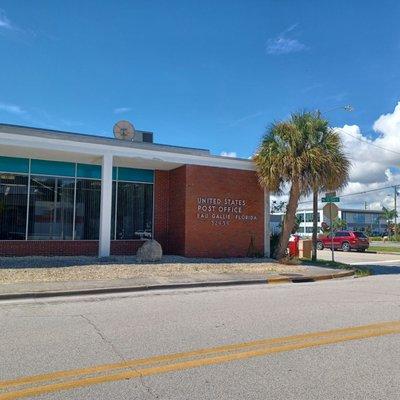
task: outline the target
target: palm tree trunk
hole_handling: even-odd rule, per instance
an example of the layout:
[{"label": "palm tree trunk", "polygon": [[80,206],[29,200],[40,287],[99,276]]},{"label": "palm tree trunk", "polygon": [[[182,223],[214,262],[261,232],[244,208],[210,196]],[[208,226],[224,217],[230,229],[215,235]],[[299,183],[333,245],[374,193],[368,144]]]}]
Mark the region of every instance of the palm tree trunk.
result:
[{"label": "palm tree trunk", "polygon": [[297,209],[300,196],[300,190],[299,185],[296,179],[294,179],[290,190],[289,199],[286,212],[284,217],[283,224],[281,231],[277,248],[276,247],[275,258],[279,260],[284,258],[286,255],[286,250],[288,246],[289,238],[294,226],[295,222],[295,217]]},{"label": "palm tree trunk", "polygon": [[313,222],[312,243],[312,260],[315,261],[317,260],[317,240],[318,220],[318,192],[319,191],[314,188],[313,193]]}]

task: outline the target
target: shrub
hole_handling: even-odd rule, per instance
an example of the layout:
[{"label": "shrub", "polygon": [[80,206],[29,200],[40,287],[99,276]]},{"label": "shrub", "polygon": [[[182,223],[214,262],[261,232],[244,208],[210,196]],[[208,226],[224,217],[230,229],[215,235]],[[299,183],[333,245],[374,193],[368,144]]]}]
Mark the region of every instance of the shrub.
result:
[{"label": "shrub", "polygon": [[279,234],[272,234],[270,237],[270,250],[271,258],[275,258],[274,255],[275,255],[275,251],[278,245],[279,239]]}]

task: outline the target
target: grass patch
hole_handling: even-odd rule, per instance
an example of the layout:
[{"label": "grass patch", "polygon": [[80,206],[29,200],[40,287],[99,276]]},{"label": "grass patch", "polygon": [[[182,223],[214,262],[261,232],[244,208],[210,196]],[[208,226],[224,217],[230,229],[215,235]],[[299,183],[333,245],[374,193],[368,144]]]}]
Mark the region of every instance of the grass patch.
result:
[{"label": "grass patch", "polygon": [[382,237],[374,237],[370,236],[369,239],[371,242],[382,242],[383,238],[382,240]]},{"label": "grass patch", "polygon": [[374,246],[376,245],[369,247],[369,251],[375,252],[376,251],[387,253],[399,253],[400,255],[400,247],[381,246]]},{"label": "grass patch", "polygon": [[338,262],[334,262],[327,260],[320,260],[314,261],[307,259],[300,259],[301,264],[306,265],[310,265],[330,268],[334,269],[351,270],[355,270],[355,273],[356,277],[361,277],[368,276],[372,274],[372,270],[367,267],[353,266],[349,264]]}]

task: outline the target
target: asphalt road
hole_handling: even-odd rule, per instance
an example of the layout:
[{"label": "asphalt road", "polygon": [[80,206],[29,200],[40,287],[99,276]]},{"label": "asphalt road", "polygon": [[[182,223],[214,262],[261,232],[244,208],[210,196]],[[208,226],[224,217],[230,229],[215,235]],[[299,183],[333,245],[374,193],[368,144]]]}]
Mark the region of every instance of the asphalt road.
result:
[{"label": "asphalt road", "polygon": [[[400,274],[400,255],[392,254],[359,253],[355,251],[345,252],[338,250],[334,252],[335,261],[342,262],[354,265],[361,265],[367,266],[373,270],[374,274],[378,275],[387,274]],[[332,255],[330,250],[325,249],[318,252],[318,258],[327,260],[331,260]]]},{"label": "asphalt road", "polygon": [[[364,278],[314,283],[246,286],[216,289],[168,291],[137,294],[31,301],[1,302],[0,307],[0,385],[0,399],[16,399],[25,394],[30,398],[53,399],[307,399],[398,399],[400,391],[400,275],[383,275]],[[19,381],[15,387],[3,381],[72,369],[72,375],[39,376],[43,381]],[[337,328],[350,328],[394,320],[394,325],[349,329],[338,333]],[[232,347],[212,352],[208,348],[231,344]],[[273,342],[242,343],[271,338],[278,338]],[[147,358],[160,355],[169,355],[162,361]],[[174,354],[189,351],[196,353],[180,356]],[[315,333],[310,335],[281,339],[288,336]],[[54,391],[47,393],[41,391],[43,386]],[[145,358],[141,366],[133,360]],[[75,371],[92,366],[92,371]],[[322,337],[318,332],[330,330]]]}]

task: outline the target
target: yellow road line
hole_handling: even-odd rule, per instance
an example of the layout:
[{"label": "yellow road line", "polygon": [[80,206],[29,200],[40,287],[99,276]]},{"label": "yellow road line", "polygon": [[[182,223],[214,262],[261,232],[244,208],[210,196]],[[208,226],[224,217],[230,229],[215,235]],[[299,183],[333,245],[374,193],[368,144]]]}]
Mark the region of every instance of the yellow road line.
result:
[{"label": "yellow road line", "polygon": [[[153,375],[209,365],[213,365],[238,360],[242,360],[254,357],[336,343],[352,340],[363,339],[385,335],[400,333],[400,321],[390,322],[307,334],[255,341],[194,351],[125,362],[69,371],[64,371],[7,381],[0,382],[0,387],[7,388],[11,386],[42,382],[46,383],[59,379],[103,372],[104,374],[99,376],[87,377],[80,379],[46,384],[39,386],[29,387],[11,392],[0,394],[0,400],[8,400],[39,395],[52,392],[120,380]],[[147,366],[151,367],[125,371],[114,374],[107,373],[115,370],[135,366]],[[168,361],[177,361],[166,365],[150,366],[154,363]],[[194,356],[201,357],[196,359],[182,361],[182,358],[188,358]]]},{"label": "yellow road line", "polygon": [[92,367],[62,371],[14,379],[12,380],[0,381],[0,389],[32,383],[70,377],[85,375],[102,372],[162,362],[204,355],[237,350],[249,347],[254,347],[263,345],[284,343],[295,340],[301,340],[319,337],[326,335],[333,335],[344,334],[355,331],[378,329],[395,325],[400,327],[400,321],[390,322],[330,330],[289,336],[278,338],[270,338],[236,344],[227,345],[198,350],[167,355],[156,356],[142,359],[130,360],[123,362],[107,364]]}]

